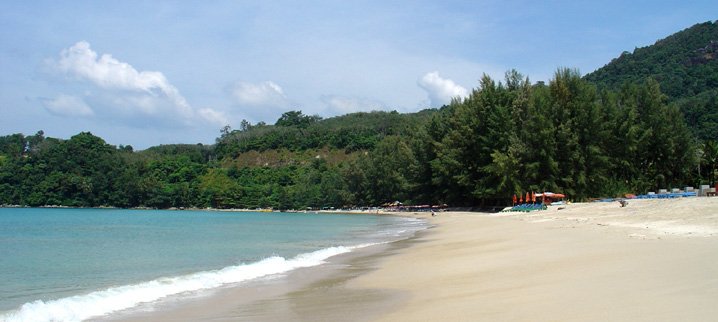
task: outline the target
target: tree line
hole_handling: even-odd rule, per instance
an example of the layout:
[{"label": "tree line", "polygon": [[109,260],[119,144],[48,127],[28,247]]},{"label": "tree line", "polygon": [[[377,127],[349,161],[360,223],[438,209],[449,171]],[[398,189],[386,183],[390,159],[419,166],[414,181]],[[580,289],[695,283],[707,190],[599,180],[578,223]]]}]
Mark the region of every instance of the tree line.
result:
[{"label": "tree line", "polygon": [[641,83],[650,78],[661,84],[661,89],[668,97],[668,103],[676,103],[684,114],[694,136],[701,140],[718,140],[718,21],[700,23],[658,41],[653,45],[636,49],[632,52],[627,51],[603,67],[585,76],[585,79],[597,85],[601,88],[620,89],[625,83]]},{"label": "tree line", "polygon": [[236,131],[226,126],[214,145],[164,145],[134,152],[131,146],[113,146],[85,131],[66,140],[45,137],[42,132],[27,136],[19,134],[0,137],[0,204],[33,206],[52,205],[87,207],[105,206],[166,208],[183,207],[304,209],[329,207],[374,206],[397,200],[410,204],[448,204],[452,206],[483,207],[507,204],[513,194],[528,191],[560,191],[574,200],[637,193],[687,185],[715,184],[718,167],[718,144],[712,140],[698,140],[687,124],[677,104],[669,102],[654,79],[625,84],[619,89],[598,88],[571,69],[559,69],[548,84],[531,84],[528,78],[513,70],[500,82],[485,75],[466,99],[456,99],[445,107],[408,114],[392,112],[355,113],[328,119],[287,111],[274,125],[242,123]]}]

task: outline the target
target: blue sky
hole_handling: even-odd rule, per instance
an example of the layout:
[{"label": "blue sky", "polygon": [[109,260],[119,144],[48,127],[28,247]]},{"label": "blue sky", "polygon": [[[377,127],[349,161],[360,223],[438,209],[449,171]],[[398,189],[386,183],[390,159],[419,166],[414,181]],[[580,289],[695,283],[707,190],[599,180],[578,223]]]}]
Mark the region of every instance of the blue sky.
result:
[{"label": "blue sky", "polygon": [[284,111],[296,110],[328,117],[359,111],[384,110],[412,112],[446,103],[453,96],[462,96],[475,87],[483,73],[502,80],[504,71],[515,68],[535,81],[548,81],[557,67],[573,67],[586,74],[602,66],[626,50],[631,51],[698,23],[718,19],[718,1],[427,1],[4,1],[0,2],[0,135],[44,131],[47,136],[63,138],[88,130],[115,145],[133,145],[137,150],[160,144],[183,143],[213,143],[223,125],[237,127],[242,119],[273,124]]}]

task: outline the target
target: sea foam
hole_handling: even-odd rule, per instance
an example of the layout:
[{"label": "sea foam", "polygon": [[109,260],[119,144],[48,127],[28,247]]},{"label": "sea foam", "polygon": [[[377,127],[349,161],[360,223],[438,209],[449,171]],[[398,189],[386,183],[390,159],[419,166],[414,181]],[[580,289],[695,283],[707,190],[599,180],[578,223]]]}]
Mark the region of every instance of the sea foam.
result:
[{"label": "sea foam", "polygon": [[82,295],[73,296],[45,302],[40,300],[24,304],[19,309],[0,315],[0,321],[12,322],[17,321],[80,321],[93,317],[97,317],[137,306],[143,303],[153,302],[168,296],[220,287],[225,285],[237,283],[275,274],[284,273],[299,268],[315,266],[322,264],[330,257],[376,244],[372,243],[346,247],[342,246],[327,248],[308,253],[298,255],[290,259],[274,256],[257,262],[227,267],[218,270],[201,272],[177,277],[166,277],[137,284],[114,287]]}]

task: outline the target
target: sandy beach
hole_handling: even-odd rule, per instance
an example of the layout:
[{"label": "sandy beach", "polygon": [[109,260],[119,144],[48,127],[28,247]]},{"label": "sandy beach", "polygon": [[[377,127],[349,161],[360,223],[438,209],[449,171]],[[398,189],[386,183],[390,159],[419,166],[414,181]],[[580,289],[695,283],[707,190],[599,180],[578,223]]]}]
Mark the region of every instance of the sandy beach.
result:
[{"label": "sandy beach", "polygon": [[392,312],[382,317],[381,321],[653,321],[710,321],[718,317],[718,235],[718,198],[688,198],[676,200],[635,200],[623,209],[616,203],[571,204],[560,210],[556,207],[533,213],[502,213],[491,215],[456,213],[441,214],[435,221],[437,226],[426,240],[382,262],[379,269],[352,281],[350,287],[395,289],[409,294],[408,300]]},{"label": "sandy beach", "polygon": [[213,295],[125,316],[116,316],[114,320],[147,321],[209,320],[220,321],[570,321],[714,321],[718,314],[718,234],[718,198],[686,198],[669,200],[633,200],[623,209],[616,203],[578,203],[531,213],[472,213],[446,212],[434,217],[424,213],[414,215],[431,221],[435,225],[413,239],[335,259],[320,269],[300,270],[266,284],[219,291]]}]

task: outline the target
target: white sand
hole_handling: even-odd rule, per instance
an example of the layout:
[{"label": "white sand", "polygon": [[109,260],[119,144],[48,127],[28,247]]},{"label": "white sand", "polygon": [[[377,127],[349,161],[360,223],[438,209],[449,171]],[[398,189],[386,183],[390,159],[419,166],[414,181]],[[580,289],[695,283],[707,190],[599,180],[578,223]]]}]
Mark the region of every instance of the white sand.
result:
[{"label": "white sand", "polygon": [[409,296],[394,311],[382,317],[382,321],[675,321],[716,321],[718,316],[718,198],[687,198],[676,200],[633,200],[623,209],[616,203],[571,204],[560,210],[556,207],[533,213],[501,213],[492,215],[471,213],[443,213],[431,219],[438,225],[424,240],[381,262],[378,270],[351,280],[349,288],[394,290]]},{"label": "white sand", "polygon": [[573,204],[530,213],[439,213],[436,218],[427,213],[400,214],[428,219],[437,225],[415,240],[389,245],[377,255],[359,256],[355,260],[333,262],[320,270],[299,270],[270,284],[260,282],[250,285],[221,291],[214,296],[187,302],[179,302],[168,308],[115,317],[109,320],[151,321],[501,321],[718,321],[718,198],[689,198],[676,200],[633,200],[623,209],[616,203]]}]

